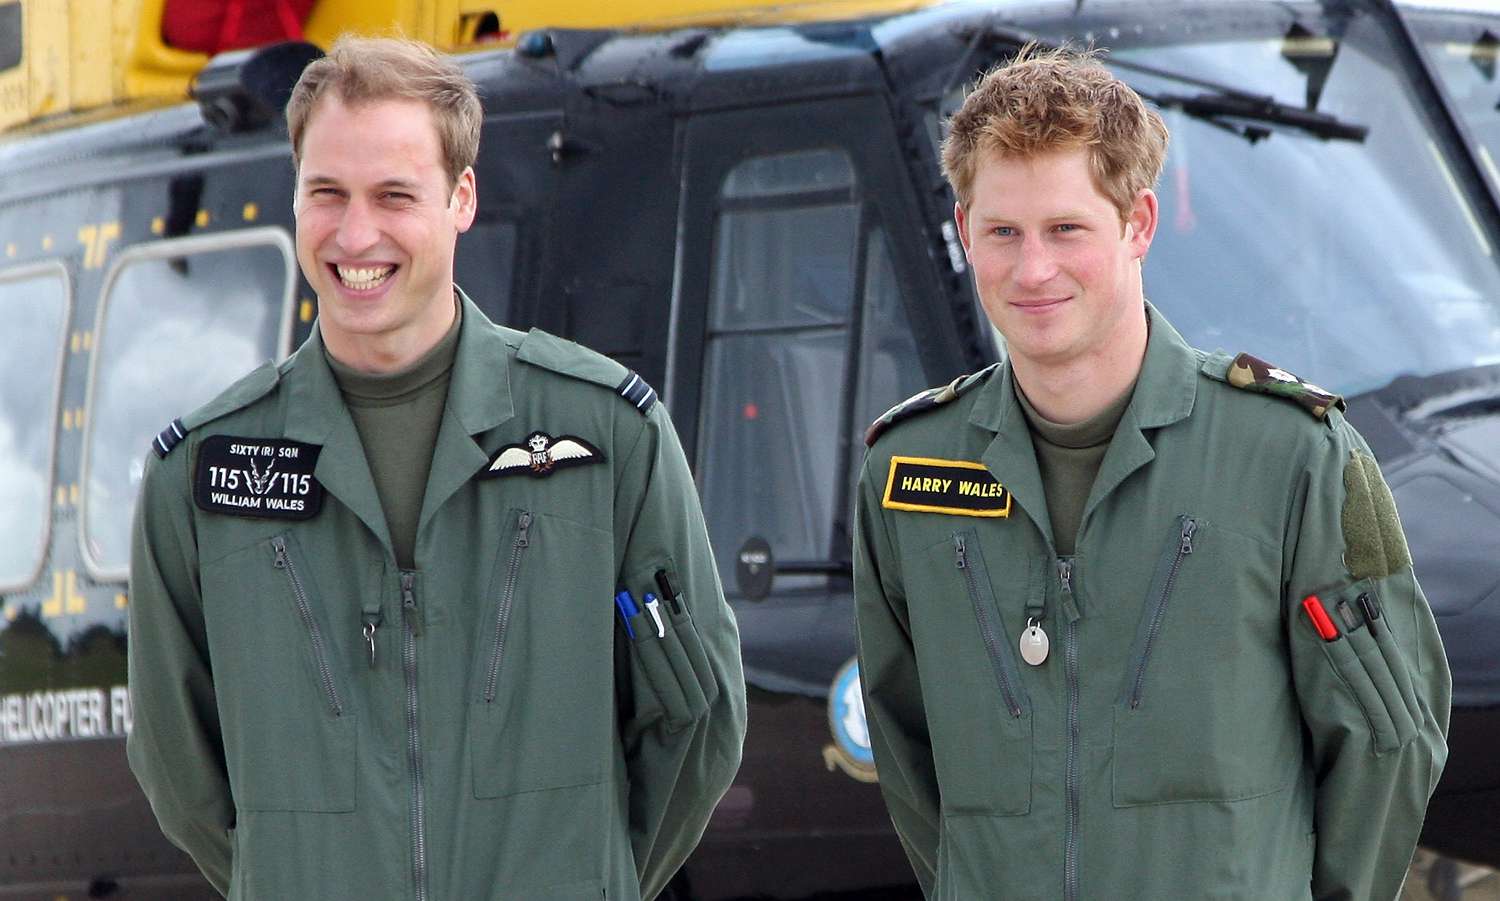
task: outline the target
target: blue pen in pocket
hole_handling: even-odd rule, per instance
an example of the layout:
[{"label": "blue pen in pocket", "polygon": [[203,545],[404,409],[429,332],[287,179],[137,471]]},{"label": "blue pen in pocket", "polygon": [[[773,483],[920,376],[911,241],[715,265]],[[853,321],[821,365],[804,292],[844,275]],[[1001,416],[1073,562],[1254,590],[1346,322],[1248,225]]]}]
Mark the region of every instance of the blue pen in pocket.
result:
[{"label": "blue pen in pocket", "polygon": [[627,588],[619,592],[615,597],[614,601],[628,636],[634,641],[635,635],[629,619],[639,614],[639,609]]}]

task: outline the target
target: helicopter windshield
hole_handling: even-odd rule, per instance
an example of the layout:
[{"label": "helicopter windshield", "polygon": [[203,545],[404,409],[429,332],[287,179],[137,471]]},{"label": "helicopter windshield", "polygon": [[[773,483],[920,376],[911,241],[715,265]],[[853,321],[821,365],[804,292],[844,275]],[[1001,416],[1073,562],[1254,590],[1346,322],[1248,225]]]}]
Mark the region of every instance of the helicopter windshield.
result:
[{"label": "helicopter windshield", "polygon": [[[1159,189],[1162,224],[1146,266],[1146,293],[1194,345],[1256,352],[1320,384],[1350,395],[1378,388],[1402,374],[1426,375],[1500,361],[1500,275],[1493,246],[1418,108],[1389,46],[1371,19],[1353,18],[1343,39],[1293,38],[1239,39],[1115,51],[1121,61],[1149,59],[1154,67],[1232,83],[1241,89],[1301,106],[1313,95],[1319,112],[1369,127],[1364,141],[1330,140],[1279,127],[1257,140],[1169,107],[1164,114],[1174,137]],[[1121,77],[1140,90],[1165,93],[1178,89],[1166,78],[1120,69]]]},{"label": "helicopter windshield", "polygon": [[[1288,12],[1285,19],[1266,18],[1264,31],[1218,36],[1199,28],[1171,43],[1115,44],[1104,58],[1119,77],[1148,97],[1204,100],[1160,105],[1173,137],[1159,186],[1160,226],[1145,267],[1145,294],[1196,347],[1252,352],[1346,396],[1377,389],[1403,374],[1429,375],[1500,361],[1500,276],[1495,247],[1423,112],[1384,31],[1370,15],[1356,13],[1322,34],[1293,23]],[[1263,98],[1270,113],[1234,115],[1234,96]]]},{"label": "helicopter windshield", "polygon": [[1500,169],[1496,166],[1500,151],[1500,14],[1443,15],[1430,13],[1409,16],[1416,34],[1424,48],[1433,71],[1451,100],[1455,111],[1467,126],[1477,148],[1477,155],[1494,188],[1500,191]]}]

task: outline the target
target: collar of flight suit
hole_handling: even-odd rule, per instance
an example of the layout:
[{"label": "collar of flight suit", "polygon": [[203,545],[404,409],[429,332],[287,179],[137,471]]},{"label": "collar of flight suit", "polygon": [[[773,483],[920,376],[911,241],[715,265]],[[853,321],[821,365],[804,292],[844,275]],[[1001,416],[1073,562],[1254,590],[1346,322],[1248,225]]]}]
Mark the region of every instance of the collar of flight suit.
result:
[{"label": "collar of flight suit", "polygon": [[[454,286],[463,308],[459,339],[419,520],[418,535],[441,504],[489,462],[490,454],[473,439],[514,417],[505,337],[461,289]],[[325,355],[320,330],[315,328],[282,376],[288,391],[284,434],[287,438],[323,446],[314,474],[325,490],[347,505],[389,549],[391,544],[385,517],[358,433]]]},{"label": "collar of flight suit", "polygon": [[[1168,426],[1189,416],[1195,402],[1199,361],[1194,350],[1149,302],[1145,304],[1151,327],[1145,355],[1132,399],[1115,430],[1084,509],[1080,534],[1094,508],[1128,476],[1154,459],[1155,453],[1143,430]],[[1007,360],[980,388],[969,415],[969,424],[995,435],[980,458],[988,470],[1009,490],[1021,508],[1027,512],[1051,547],[1053,533],[1029,428],[1016,396],[1013,368]]]}]

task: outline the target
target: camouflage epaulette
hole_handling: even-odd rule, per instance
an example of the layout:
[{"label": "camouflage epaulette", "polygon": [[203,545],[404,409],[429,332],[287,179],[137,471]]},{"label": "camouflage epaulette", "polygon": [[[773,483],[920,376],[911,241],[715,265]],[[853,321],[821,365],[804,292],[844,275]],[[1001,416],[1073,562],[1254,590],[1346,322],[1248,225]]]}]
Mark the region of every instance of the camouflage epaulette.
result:
[{"label": "camouflage epaulette", "polygon": [[997,363],[977,372],[958,377],[947,385],[926,389],[895,405],[870,424],[866,431],[864,440],[867,447],[872,446],[879,437],[894,424],[921,413],[951,402],[979,381],[999,364]]},{"label": "camouflage epaulette", "polygon": [[1347,407],[1342,396],[1332,393],[1289,372],[1246,353],[1240,353],[1228,364],[1224,380],[1234,387],[1291,400],[1308,411],[1316,419],[1324,422],[1330,409],[1336,407],[1342,412]]}]

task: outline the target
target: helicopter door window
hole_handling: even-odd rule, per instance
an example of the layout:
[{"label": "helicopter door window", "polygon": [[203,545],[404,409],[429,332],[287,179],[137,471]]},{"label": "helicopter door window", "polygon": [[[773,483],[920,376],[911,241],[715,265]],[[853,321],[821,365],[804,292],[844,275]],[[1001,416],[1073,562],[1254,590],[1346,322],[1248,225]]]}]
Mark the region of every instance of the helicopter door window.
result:
[{"label": "helicopter door window", "polygon": [[927,387],[916,342],[908,319],[884,229],[876,228],[870,231],[867,242],[859,361],[850,466],[850,498],[864,457],[863,430],[890,407]]},{"label": "helicopter door window", "polygon": [[34,583],[41,570],[48,542],[52,504],[53,465],[63,362],[67,347],[70,291],[66,270],[57,263],[0,271],[0,321],[5,322],[5,338],[0,343],[0,592],[20,590]]},{"label": "helicopter door window", "polygon": [[121,255],[106,280],[95,332],[95,353],[90,378],[84,446],[82,528],[84,558],[95,579],[116,580],[126,577],[133,509],[151,439],[172,420],[200,406],[262,362],[286,355],[290,338],[294,259],[291,241],[282,229],[246,230],[235,235],[175,240],[137,247]]},{"label": "helicopter door window", "polygon": [[[739,548],[751,537],[767,540],[777,561],[821,561],[831,556],[833,514],[842,497],[839,491],[846,381],[859,250],[860,209],[854,197],[854,176],[848,156],[839,151],[814,151],[748,160],[729,173],[720,192],[705,358],[705,386],[699,471],[705,512],[722,572],[733,573]],[[823,576],[787,576],[776,579],[777,590],[816,587]]]}]

